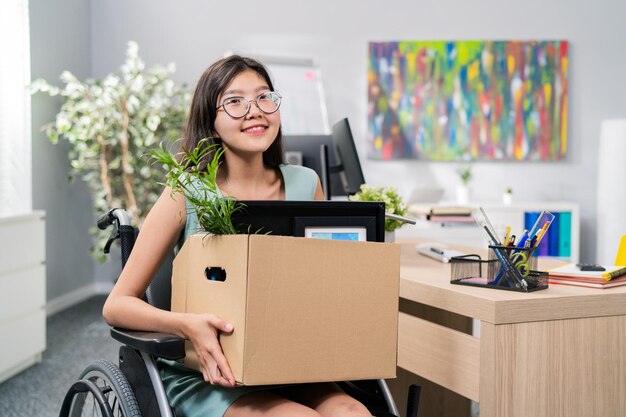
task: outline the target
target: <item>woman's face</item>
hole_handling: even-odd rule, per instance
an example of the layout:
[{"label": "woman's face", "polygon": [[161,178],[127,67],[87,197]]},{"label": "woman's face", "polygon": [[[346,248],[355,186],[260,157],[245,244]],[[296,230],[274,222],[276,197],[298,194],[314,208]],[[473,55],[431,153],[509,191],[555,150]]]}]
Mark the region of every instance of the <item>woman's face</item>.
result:
[{"label": "woman's face", "polygon": [[280,110],[270,114],[263,113],[257,106],[254,101],[260,94],[271,91],[266,81],[257,73],[251,70],[246,70],[235,77],[218,98],[218,106],[226,100],[235,97],[242,97],[252,102],[248,113],[243,117],[237,119],[232,117],[222,108],[218,110],[214,124],[214,128],[219,137],[229,150],[242,156],[266,151],[276,138],[280,127]]}]

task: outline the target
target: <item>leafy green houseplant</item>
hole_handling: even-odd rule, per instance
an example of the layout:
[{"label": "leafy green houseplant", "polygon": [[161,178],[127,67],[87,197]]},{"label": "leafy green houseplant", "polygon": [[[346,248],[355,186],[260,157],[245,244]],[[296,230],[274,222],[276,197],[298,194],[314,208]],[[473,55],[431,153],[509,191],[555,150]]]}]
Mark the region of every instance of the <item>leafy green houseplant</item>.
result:
[{"label": "leafy green houseplant", "polygon": [[[154,161],[161,164],[166,173],[164,185],[169,186],[173,192],[182,194],[188,203],[195,209],[197,215],[200,228],[208,234],[217,235],[237,234],[239,232],[232,223],[232,215],[245,207],[243,203],[229,197],[222,197],[219,191],[216,179],[220,159],[225,151],[219,144],[207,145],[207,139],[202,139],[194,150],[182,150],[177,156],[162,147],[149,152]],[[209,154],[213,154],[204,170],[200,170],[201,162]]]},{"label": "leafy green houseplant", "polygon": [[[385,202],[385,210],[387,213],[394,214],[401,216],[406,216],[408,208],[401,197],[397,192],[396,187],[372,187],[366,184],[362,184],[359,192],[349,197],[349,201],[366,201]],[[391,219],[385,219],[385,232],[392,232],[403,225],[404,223],[400,221]]]},{"label": "leafy green houseplant", "polygon": [[[162,140],[174,140],[179,137],[186,116],[190,95],[184,91],[184,85],[177,85],[170,77],[176,68],[172,63],[165,67],[157,65],[145,70],[145,64],[138,54],[138,45],[129,41],[126,53],[126,61],[120,68],[119,74],[112,73],[100,80],[89,79],[82,81],[68,71],[62,72],[61,81],[65,84],[63,88],[56,87],[41,79],[35,80],[31,85],[31,93],[43,92],[53,96],[61,96],[63,100],[61,108],[54,121],[42,127],[50,140],[56,144],[61,138],[69,142],[70,178],[83,178],[92,193],[94,210],[101,213],[113,207],[123,207],[128,211],[136,224],[140,225],[146,213],[159,196],[162,188],[157,178],[161,178],[160,167],[149,164],[144,156]],[[107,233],[92,228],[97,241],[92,250],[93,255],[99,257],[100,250],[107,238]]]}]

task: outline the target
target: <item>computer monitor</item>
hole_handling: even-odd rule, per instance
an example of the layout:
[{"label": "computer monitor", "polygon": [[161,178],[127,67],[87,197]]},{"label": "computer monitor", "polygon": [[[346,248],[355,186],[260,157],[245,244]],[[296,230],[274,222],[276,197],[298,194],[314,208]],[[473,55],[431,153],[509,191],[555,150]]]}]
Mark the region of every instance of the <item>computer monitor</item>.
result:
[{"label": "computer monitor", "polygon": [[[301,165],[313,169],[321,179],[324,177],[323,168],[337,165],[333,153],[329,154],[324,154],[328,157],[328,161],[321,162],[322,145],[328,149],[333,146],[332,135],[284,135],[283,139],[286,163],[294,165]],[[341,179],[338,175],[333,175],[330,179],[331,182],[329,187],[332,192],[332,196],[346,196]],[[325,192],[325,196],[330,200],[330,195]]]},{"label": "computer monitor", "polygon": [[243,233],[267,233],[277,235],[326,238],[340,240],[358,240],[378,242],[384,242],[385,205],[381,202],[323,201],[288,201],[282,200],[262,201],[252,200],[243,202],[245,206],[242,210],[233,214],[232,220],[234,225]]},{"label": "computer monitor", "polygon": [[342,196],[355,194],[365,182],[359,158],[349,124],[348,119],[344,118],[334,125],[332,135],[285,136],[284,141],[287,163],[303,165],[315,170],[320,178],[325,197],[330,200],[332,196]]},{"label": "computer monitor", "polygon": [[[334,125],[332,134],[333,152],[337,165],[330,165],[330,157],[321,157],[322,166],[322,185],[325,190],[330,189],[330,194],[334,193],[330,180],[331,174],[339,174],[342,182],[343,191],[349,196],[358,192],[361,186],[365,181],[360,162],[354,141],[349,124],[348,119],[344,118]],[[328,153],[327,149],[323,149],[321,153]]]}]

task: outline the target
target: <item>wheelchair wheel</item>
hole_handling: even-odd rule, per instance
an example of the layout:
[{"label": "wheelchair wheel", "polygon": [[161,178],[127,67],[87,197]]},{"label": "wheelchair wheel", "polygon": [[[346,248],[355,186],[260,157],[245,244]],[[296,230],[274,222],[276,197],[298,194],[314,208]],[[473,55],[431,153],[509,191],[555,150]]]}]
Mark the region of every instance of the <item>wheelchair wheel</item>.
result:
[{"label": "wheelchair wheel", "polygon": [[106,360],[99,360],[90,364],[82,373],[79,380],[72,388],[68,394],[71,398],[67,415],[71,417],[79,417],[96,416],[107,417],[111,416],[118,417],[141,417],[141,413],[133,391],[125,376],[115,364]]}]

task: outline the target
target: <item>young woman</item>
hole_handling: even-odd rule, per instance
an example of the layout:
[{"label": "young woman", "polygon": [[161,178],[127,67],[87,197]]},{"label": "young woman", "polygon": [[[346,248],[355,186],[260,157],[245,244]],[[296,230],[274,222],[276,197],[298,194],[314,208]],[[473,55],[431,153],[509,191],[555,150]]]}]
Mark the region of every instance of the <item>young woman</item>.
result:
[{"label": "young woman", "polygon": [[[168,398],[178,417],[234,417],[243,416],[298,417],[371,416],[364,406],[341,391],[332,383],[309,384],[278,387],[235,387],[235,380],[218,341],[219,332],[234,332],[233,326],[221,318],[210,314],[175,313],[154,308],[141,299],[161,261],[173,248],[178,241],[197,231],[197,217],[193,209],[187,206],[184,197],[166,188],[146,218],[131,255],[103,309],[104,318],[111,326],[171,333],[190,341],[199,359],[201,372],[189,370],[174,362],[161,361],[161,372]],[[323,199],[320,183],[314,171],[301,167],[283,165],[282,140],[280,125],[280,95],[274,92],[272,83],[266,70],[258,61],[238,56],[232,56],[214,63],[203,74],[196,87],[183,139],[184,149],[194,149],[200,139],[211,137],[226,150],[217,175],[218,186],[222,195],[244,200]]]}]

